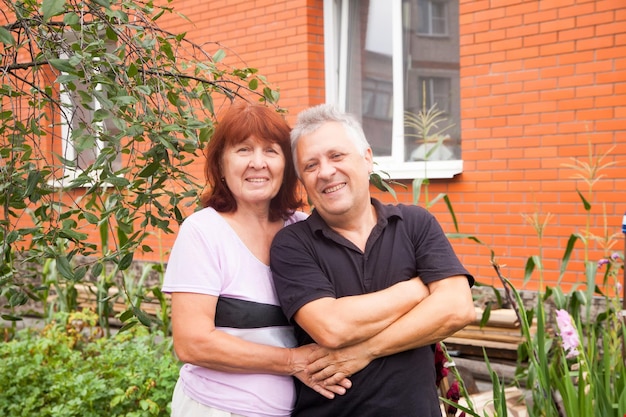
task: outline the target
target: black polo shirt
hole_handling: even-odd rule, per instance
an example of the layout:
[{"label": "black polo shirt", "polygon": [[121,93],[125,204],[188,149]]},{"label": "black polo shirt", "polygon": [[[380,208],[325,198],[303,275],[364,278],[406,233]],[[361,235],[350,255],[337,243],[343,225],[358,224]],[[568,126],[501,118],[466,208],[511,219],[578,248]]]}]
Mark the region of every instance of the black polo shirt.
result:
[{"label": "black polo shirt", "polygon": [[[398,205],[385,205],[372,198],[379,220],[369,236],[364,252],[328,227],[316,211],[306,220],[286,227],[277,234],[271,247],[271,264],[276,290],[285,314],[291,320],[299,308],[312,301],[324,297],[339,297],[369,293],[386,288],[398,282],[417,276],[427,283],[457,275],[466,275],[472,286],[474,279],[461,264],[436,219],[426,210],[418,206]],[[375,360],[364,369],[351,377],[353,385],[344,396],[337,396],[332,400],[328,400],[297,381],[297,399],[293,417],[354,417],[387,417],[391,416],[414,417],[441,416],[436,385],[433,348],[426,346]],[[314,342],[310,336],[294,323],[298,345]]]}]

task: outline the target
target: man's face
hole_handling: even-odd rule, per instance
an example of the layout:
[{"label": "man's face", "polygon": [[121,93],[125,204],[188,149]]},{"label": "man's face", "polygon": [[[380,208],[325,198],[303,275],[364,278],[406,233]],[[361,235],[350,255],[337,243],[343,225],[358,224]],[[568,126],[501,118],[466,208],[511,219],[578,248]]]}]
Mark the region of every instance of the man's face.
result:
[{"label": "man's face", "polygon": [[370,206],[369,181],[369,175],[373,166],[371,149],[367,149],[365,155],[361,155],[355,143],[348,135],[345,129],[341,124],[334,122],[329,122],[310,134],[302,136],[296,148],[297,168],[301,176],[301,180],[314,206],[323,218],[328,221],[338,220],[338,216],[344,216],[356,213],[359,209]]}]

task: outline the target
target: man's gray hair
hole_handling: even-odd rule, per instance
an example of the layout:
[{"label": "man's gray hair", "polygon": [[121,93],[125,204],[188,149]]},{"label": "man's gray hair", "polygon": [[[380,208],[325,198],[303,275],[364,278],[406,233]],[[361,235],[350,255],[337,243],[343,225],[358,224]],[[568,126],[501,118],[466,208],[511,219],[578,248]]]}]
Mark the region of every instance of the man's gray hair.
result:
[{"label": "man's gray hair", "polygon": [[344,128],[349,138],[351,138],[357,147],[363,157],[370,146],[366,138],[360,123],[353,115],[346,113],[340,111],[330,104],[322,104],[304,110],[298,114],[295,124],[291,132],[291,144],[294,163],[299,177],[300,175],[297,164],[296,151],[297,146],[302,136],[308,135],[314,132],[325,124],[331,122],[336,122],[341,124]]}]

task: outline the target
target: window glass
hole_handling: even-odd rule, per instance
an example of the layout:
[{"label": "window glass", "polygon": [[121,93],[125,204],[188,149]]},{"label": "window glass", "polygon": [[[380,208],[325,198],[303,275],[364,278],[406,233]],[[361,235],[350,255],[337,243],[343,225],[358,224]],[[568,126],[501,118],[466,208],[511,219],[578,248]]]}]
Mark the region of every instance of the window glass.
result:
[{"label": "window glass", "polygon": [[392,24],[391,8],[386,0],[372,0],[368,2],[352,1],[349,22],[349,55],[347,73],[346,111],[361,116],[361,121],[375,156],[391,156],[393,97],[392,42],[392,33],[389,29]]},{"label": "window glass", "polygon": [[[326,11],[329,22],[327,29],[333,33],[327,37],[327,85],[335,87],[336,91],[327,91],[327,99],[359,117],[373,150],[376,163],[394,178],[409,178],[424,175],[424,161],[439,163],[442,169],[428,167],[428,175],[433,178],[449,178],[462,171],[460,125],[459,38],[458,0],[326,0]],[[413,121],[416,115],[436,114],[435,125],[425,137],[419,134]]]}]

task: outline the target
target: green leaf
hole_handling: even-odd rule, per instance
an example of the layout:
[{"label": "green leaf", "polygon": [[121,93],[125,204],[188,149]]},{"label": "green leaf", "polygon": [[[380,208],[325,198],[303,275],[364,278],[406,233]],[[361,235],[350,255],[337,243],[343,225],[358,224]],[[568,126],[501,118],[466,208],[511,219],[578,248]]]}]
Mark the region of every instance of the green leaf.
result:
[{"label": "green leaf", "polygon": [[56,266],[58,271],[61,275],[67,279],[72,280],[74,279],[74,274],[72,270],[72,268],[68,259],[66,256],[58,256],[54,259],[56,259]]},{"label": "green leaf", "polygon": [[130,184],[129,180],[125,178],[116,176],[113,175],[103,180],[104,183],[108,183],[114,186],[122,187],[126,187]]},{"label": "green leaf", "polygon": [[92,268],[91,272],[94,277],[99,277],[104,269],[103,264],[101,263],[96,263]]},{"label": "green leaf", "polygon": [[142,178],[147,178],[153,175],[158,169],[161,165],[161,162],[157,160],[153,160],[150,164],[146,165],[137,175]]},{"label": "green leaf", "polygon": [[73,12],[69,12],[64,15],[63,21],[66,25],[71,26],[76,25],[80,23],[80,19],[78,15]]},{"label": "green leaf", "polygon": [[425,181],[425,179],[421,178],[415,178],[412,183],[413,201],[413,205],[418,205],[420,197],[421,191],[421,189]]},{"label": "green leaf", "polygon": [[129,268],[132,263],[134,254],[132,252],[124,255],[120,261],[117,267],[121,270],[125,270]]},{"label": "green leaf", "polygon": [[116,41],[118,40],[118,36],[111,26],[107,26],[106,29],[106,35],[107,39],[114,41]]},{"label": "green leaf", "polygon": [[566,249],[563,255],[561,264],[560,269],[559,281],[563,276],[567,269],[569,262],[570,257],[574,248],[575,243],[578,238],[574,233],[569,237]]},{"label": "green leaf", "polygon": [[145,313],[138,308],[137,307],[133,307],[133,311],[138,320],[145,326],[150,327],[152,322],[152,319]]},{"label": "green leaf", "polygon": [[447,194],[441,193],[440,193],[433,199],[426,204],[426,208],[429,209],[446,195]]},{"label": "green leaf", "polygon": [[110,2],[107,0],[91,0],[95,3],[107,9],[110,9]]},{"label": "green leaf", "polygon": [[118,332],[121,333],[128,330],[137,325],[138,321],[136,320],[131,320],[129,321],[128,321],[120,328]]},{"label": "green leaf", "polygon": [[455,230],[458,234],[459,230],[457,219],[453,208],[453,207],[449,198],[447,194],[443,197],[449,212],[452,218],[454,224]]},{"label": "green leaf", "polygon": [[131,78],[138,74],[138,70],[137,66],[133,63],[130,63],[130,64],[126,72],[128,77]]},{"label": "green leaf", "polygon": [[2,26],[0,26],[0,42],[6,45],[15,45],[15,40],[12,35],[11,32]]},{"label": "green leaf", "polygon": [[249,81],[248,85],[251,90],[256,90],[258,86],[258,79],[255,78]]},{"label": "green leaf", "polygon": [[92,213],[88,212],[84,212],[83,214],[86,220],[91,224],[96,224],[99,222],[99,218],[95,215]]},{"label": "green leaf", "polygon": [[525,268],[524,280],[524,284],[525,284],[529,281],[534,270],[536,266],[535,261],[535,257],[533,256],[528,258]]},{"label": "green leaf", "polygon": [[585,198],[579,190],[578,189],[576,190],[583,203],[584,207],[586,211],[590,211],[591,207],[591,205]]},{"label": "green leaf", "polygon": [[45,22],[49,21],[51,17],[59,15],[64,12],[65,4],[65,0],[42,0],[42,6],[43,18]]},{"label": "green leaf", "polygon": [[220,49],[213,55],[213,57],[212,58],[214,62],[219,62],[223,60],[225,58],[226,54],[224,50]]},{"label": "green leaf", "polygon": [[72,73],[76,73],[76,68],[75,66],[71,64],[69,59],[50,59],[49,62],[51,66],[60,71],[65,72]]},{"label": "green leaf", "polygon": [[20,234],[16,231],[14,230],[7,234],[6,239],[6,244],[11,244],[18,240]]},{"label": "green leaf", "polygon": [[122,323],[126,322],[134,317],[134,314],[132,309],[130,308],[121,313],[121,314],[119,318]]},{"label": "green leaf", "polygon": [[66,228],[58,230],[59,235],[75,242],[79,242],[87,239],[88,236],[86,234],[74,231],[75,230],[65,229]]},{"label": "green leaf", "polygon": [[201,97],[202,103],[204,108],[208,110],[210,114],[214,114],[214,106],[212,96],[208,94],[204,93]]}]

